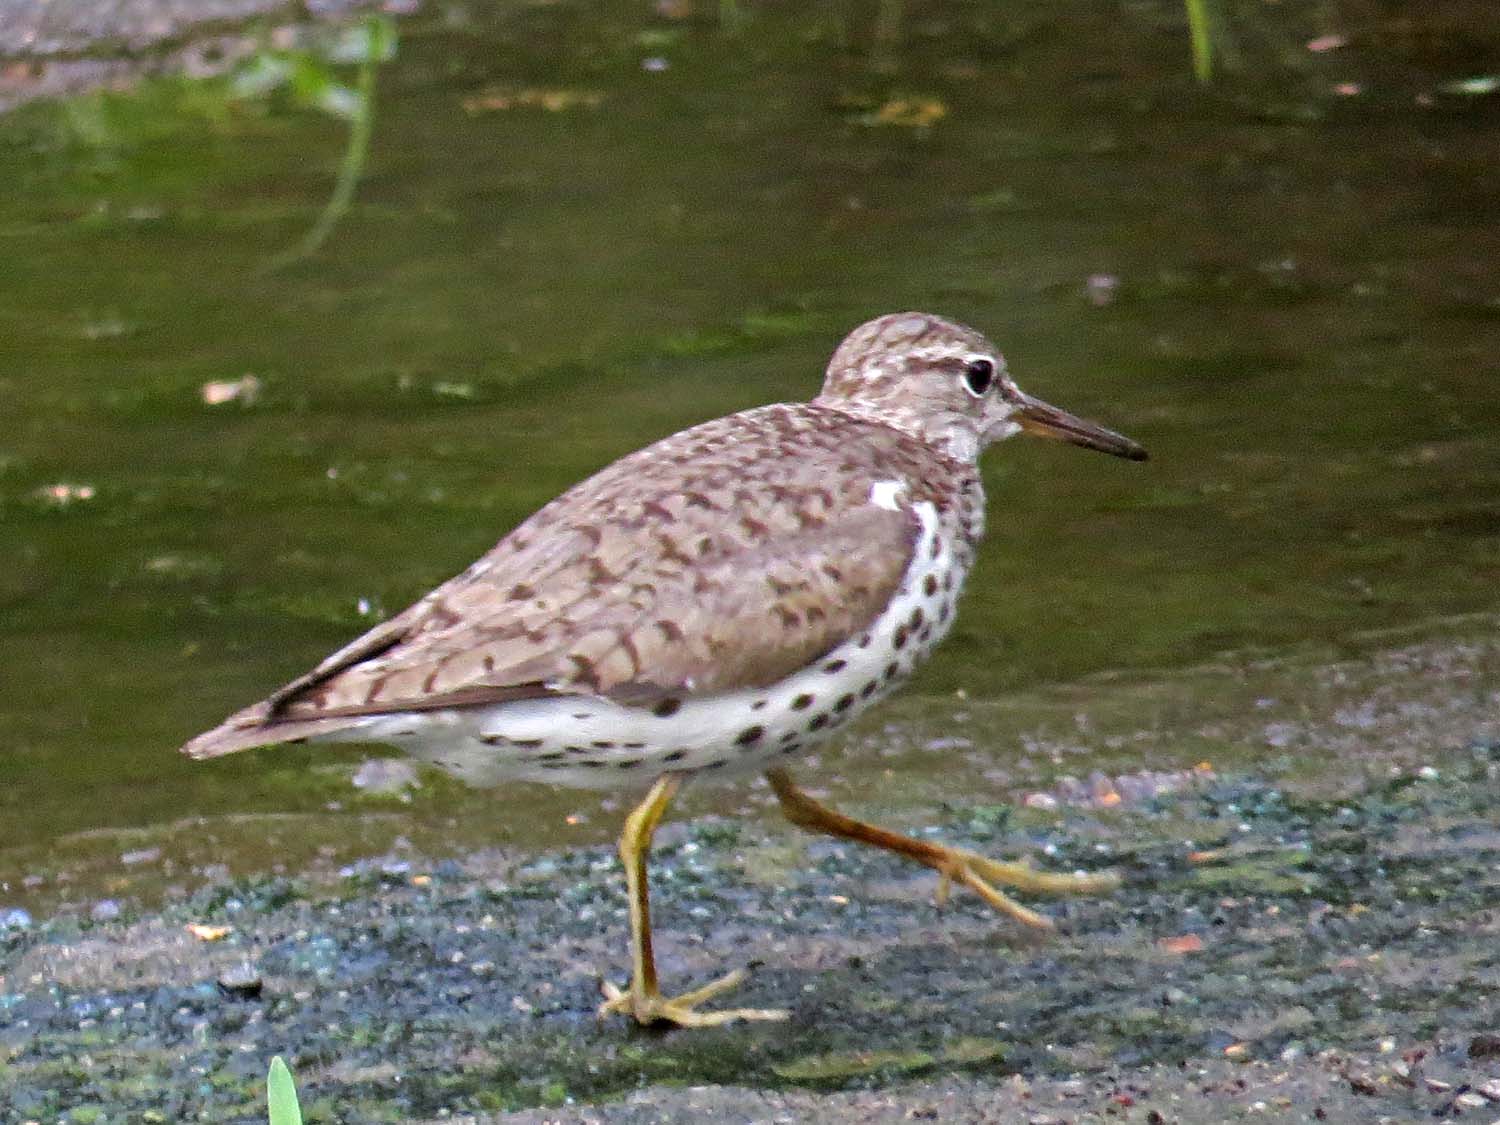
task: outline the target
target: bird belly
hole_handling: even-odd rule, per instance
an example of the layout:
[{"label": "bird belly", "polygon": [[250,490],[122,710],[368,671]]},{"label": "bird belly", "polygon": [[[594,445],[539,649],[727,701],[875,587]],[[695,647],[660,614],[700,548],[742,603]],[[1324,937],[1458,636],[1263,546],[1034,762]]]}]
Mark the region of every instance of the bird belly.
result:
[{"label": "bird belly", "polygon": [[660,699],[650,706],[627,705],[606,698],[580,695],[553,696],[494,705],[396,713],[369,717],[329,739],[389,742],[413,757],[429,762],[473,786],[492,786],[514,781],[535,781],[579,788],[613,789],[650,782],[667,771],[726,775],[767,768],[821,743],[904,681],[951,627],[970,552],[960,548],[958,529],[944,527],[930,502],[911,505],[921,524],[910,565],[890,604],[869,627],[794,674],[767,687]]}]

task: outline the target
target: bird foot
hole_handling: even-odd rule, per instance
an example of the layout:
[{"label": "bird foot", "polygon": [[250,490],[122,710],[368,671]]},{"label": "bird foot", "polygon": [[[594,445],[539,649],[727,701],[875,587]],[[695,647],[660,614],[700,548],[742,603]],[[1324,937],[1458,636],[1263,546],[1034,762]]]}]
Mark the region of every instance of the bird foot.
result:
[{"label": "bird foot", "polygon": [[622,989],[608,981],[601,982],[601,989],[606,999],[599,1007],[597,1015],[601,1019],[612,1014],[631,1016],[642,1025],[666,1023],[685,1028],[717,1026],[743,1020],[787,1020],[790,1013],[781,1009],[731,1009],[712,1011],[698,1011],[696,1006],[738,986],[747,976],[744,970],[736,970],[713,982],[674,998],[663,997],[658,990]]},{"label": "bird foot", "polygon": [[996,882],[1025,892],[1048,894],[1099,894],[1118,889],[1121,879],[1112,872],[1062,874],[1036,871],[1024,862],[1003,862],[960,849],[942,848],[944,855],[933,866],[939,871],[940,879],[935,898],[939,907],[945,903],[952,885],[956,883],[972,888],[993,907],[1024,924],[1038,929],[1051,930],[1055,925],[1050,919],[1019,904],[996,888]]}]

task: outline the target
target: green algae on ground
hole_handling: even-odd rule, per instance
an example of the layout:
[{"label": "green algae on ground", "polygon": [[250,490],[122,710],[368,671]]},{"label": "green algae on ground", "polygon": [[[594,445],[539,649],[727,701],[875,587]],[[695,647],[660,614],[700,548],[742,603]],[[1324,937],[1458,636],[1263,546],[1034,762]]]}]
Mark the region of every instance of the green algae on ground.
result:
[{"label": "green algae on ground", "polygon": [[925,1051],[887,1051],[838,1052],[798,1058],[772,1065],[773,1073],[786,1080],[799,1083],[846,1083],[852,1079],[879,1076],[886,1076],[928,1069],[938,1061],[934,1055]]}]

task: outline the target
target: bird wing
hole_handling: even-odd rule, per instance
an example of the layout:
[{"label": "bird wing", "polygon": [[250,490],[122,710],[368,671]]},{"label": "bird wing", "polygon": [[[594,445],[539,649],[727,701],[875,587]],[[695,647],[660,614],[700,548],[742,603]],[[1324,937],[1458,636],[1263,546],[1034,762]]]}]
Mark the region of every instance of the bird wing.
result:
[{"label": "bird wing", "polygon": [[466,571],[331,656],[318,667],[183,748],[202,758],[262,743],[326,732],[362,715],[496,703],[553,694],[597,695],[637,702],[766,686],[807,665],[871,624],[903,580],[920,525],[908,507],[875,501],[874,484],[897,476],[915,490],[915,499],[940,497],[947,483],[923,478],[923,452],[905,435],[831,411],[805,407],[767,407],[693,428],[617,462],[537,512]]}]

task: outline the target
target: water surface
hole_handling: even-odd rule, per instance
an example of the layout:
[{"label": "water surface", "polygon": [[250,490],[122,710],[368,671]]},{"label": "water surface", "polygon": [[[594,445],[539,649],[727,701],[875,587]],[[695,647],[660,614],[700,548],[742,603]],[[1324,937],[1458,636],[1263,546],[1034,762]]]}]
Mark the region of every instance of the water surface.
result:
[{"label": "water surface", "polygon": [[[347,130],[280,102],[228,102],[217,86],[174,83],[26,109],[0,122],[0,741],[0,892],[23,901],[77,856],[150,847],[185,835],[220,839],[240,864],[417,842],[540,843],[605,835],[615,821],[590,798],[533,791],[500,801],[428,779],[409,804],[360,797],[347,783],[359,751],[275,750],[194,766],[175,747],[459,569],[555,493],[621,454],[693,422],[766,401],[811,397],[839,335],[870,315],[915,306],[969,321],[999,340],[1024,388],[1138,437],[1155,455],[1145,467],[1017,440],[989,455],[990,535],[953,637],[901,701],[871,722],[943,722],[958,687],[979,701],[1112,670],[1147,679],[1218,655],[1346,645],[1368,631],[1500,608],[1500,208],[1492,186],[1500,151],[1495,99],[1443,92],[1467,71],[1371,24],[1340,53],[1308,54],[1318,12],[1292,5],[1261,40],[1241,34],[1253,67],[1210,92],[1193,86],[1176,7],[934,3],[905,14],[898,38],[881,42],[870,13],[833,6],[748,9],[738,31],[618,5],[567,3],[486,11],[446,6],[403,21],[397,59],[382,68],[373,148],[356,204],[319,255],[279,271],[265,268],[310,226],[329,191]],[[254,404],[205,405],[202,386],[254,375],[262,387]],[[977,736],[997,762],[1016,751],[1011,731]],[[734,809],[744,797],[729,789],[699,806]]]}]

